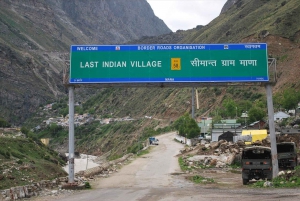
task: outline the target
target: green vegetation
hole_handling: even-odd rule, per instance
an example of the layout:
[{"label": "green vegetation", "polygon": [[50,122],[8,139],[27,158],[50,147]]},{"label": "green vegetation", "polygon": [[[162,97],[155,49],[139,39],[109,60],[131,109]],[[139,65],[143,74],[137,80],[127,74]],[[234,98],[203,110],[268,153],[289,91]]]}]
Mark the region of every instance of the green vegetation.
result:
[{"label": "green vegetation", "polygon": [[200,183],[202,184],[213,183],[215,182],[214,179],[210,178],[206,178],[198,175],[194,175],[196,176],[191,177],[191,181],[193,181],[193,182],[198,184]]},{"label": "green vegetation", "polygon": [[233,169],[236,169],[241,168],[241,162],[236,162],[232,164],[229,166]]},{"label": "green vegetation", "polygon": [[174,141],[177,142],[181,143],[178,139],[174,138]]},{"label": "green vegetation", "polygon": [[[295,173],[289,174],[284,174],[277,177],[270,182],[272,182],[272,186],[276,188],[289,188],[300,187],[300,166],[297,166],[293,172]],[[264,185],[265,181],[257,181],[251,186],[256,187],[264,187]]]},{"label": "green vegetation", "polygon": [[180,167],[182,171],[188,171],[192,170],[184,161],[182,157],[179,157],[178,160]]},{"label": "green vegetation", "polygon": [[4,119],[0,117],[0,127],[6,127],[4,128],[8,127],[12,126],[8,123],[10,122],[8,122]]},{"label": "green vegetation", "polygon": [[225,108],[225,112],[228,117],[233,118],[236,116],[237,105],[236,105],[235,101],[230,98],[226,98],[223,102],[223,107]]},{"label": "green vegetation", "polygon": [[92,188],[89,182],[85,182],[85,188],[87,189],[91,189]]},{"label": "green vegetation", "polygon": [[275,94],[273,98],[274,100],[274,107],[279,110],[282,109],[290,110],[291,109],[296,109],[297,106],[300,101],[300,92],[293,88],[288,88],[284,90]]},{"label": "green vegetation", "polygon": [[180,136],[186,137],[190,139],[196,137],[200,134],[200,129],[195,120],[193,118],[192,119],[188,113],[185,113],[185,114],[177,119],[174,123],[174,128],[178,131]]},{"label": "green vegetation", "polygon": [[185,38],[180,43],[201,43],[205,42],[208,43],[239,42],[248,37],[252,36],[257,39],[263,38],[266,33],[279,36],[293,40],[298,30],[300,30],[300,26],[298,22],[300,10],[299,3],[297,0],[291,0],[281,4],[285,1],[240,1],[234,5],[227,11],[223,13],[206,26],[198,30],[196,29],[190,30],[185,34]]},{"label": "green vegetation", "polygon": [[31,134],[32,137],[37,139],[37,138],[41,139],[42,138],[49,138],[53,141],[51,142],[63,142],[63,141],[68,135],[68,130],[62,127],[63,126],[58,126],[58,125],[53,123],[48,126],[43,130],[38,131],[33,134]]},{"label": "green vegetation", "polygon": [[[100,124],[99,121],[94,121],[90,123],[83,125],[75,127],[75,146],[78,151],[91,154],[96,150],[101,153],[105,153],[111,150],[111,153],[107,160],[113,160],[121,157],[125,154],[130,153],[137,153],[144,148],[143,145],[147,141],[149,137],[154,136],[171,131],[173,128],[170,126],[155,129],[153,128],[159,125],[159,121],[153,120],[148,120],[140,119],[142,120],[126,121],[120,121],[112,122],[109,124]],[[55,148],[56,146],[60,146],[65,143],[68,138],[68,128],[64,128],[55,124],[51,124],[44,129],[34,132],[33,137],[38,138],[50,138],[50,147]],[[148,126],[144,128],[140,126],[147,122],[148,122]]]},{"label": "green vegetation", "polygon": [[262,108],[254,106],[254,107],[251,108],[248,113],[249,118],[249,122],[260,121],[258,120],[263,120],[263,119],[266,115],[266,111]]},{"label": "green vegetation", "polygon": [[142,150],[138,152],[137,156],[140,156],[145,155],[149,153],[149,150],[147,148],[146,150]]},{"label": "green vegetation", "polygon": [[50,149],[44,145],[40,141],[35,142],[30,139],[1,137],[0,140],[0,161],[1,159],[0,169],[1,175],[4,176],[0,183],[0,189],[5,189],[14,186],[19,186],[29,184],[36,181],[51,179],[67,175],[65,171],[60,167],[66,164],[59,156],[58,153]]}]

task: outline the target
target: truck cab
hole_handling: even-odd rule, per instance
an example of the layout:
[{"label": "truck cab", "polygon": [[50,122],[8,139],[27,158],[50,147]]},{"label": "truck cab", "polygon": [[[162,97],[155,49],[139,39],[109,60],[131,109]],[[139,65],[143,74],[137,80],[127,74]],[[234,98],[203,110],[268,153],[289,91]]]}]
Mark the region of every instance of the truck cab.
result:
[{"label": "truck cab", "polygon": [[281,143],[277,143],[277,149],[278,161],[278,165],[280,169],[294,169],[297,165],[297,151],[296,146],[294,142],[283,142]]},{"label": "truck cab", "polygon": [[247,147],[243,150],[241,164],[242,162],[242,174],[243,184],[246,185],[249,181],[253,179],[257,180],[262,179],[266,179],[271,180],[272,178],[272,159],[271,150],[269,147],[259,146],[254,146],[252,147]]}]

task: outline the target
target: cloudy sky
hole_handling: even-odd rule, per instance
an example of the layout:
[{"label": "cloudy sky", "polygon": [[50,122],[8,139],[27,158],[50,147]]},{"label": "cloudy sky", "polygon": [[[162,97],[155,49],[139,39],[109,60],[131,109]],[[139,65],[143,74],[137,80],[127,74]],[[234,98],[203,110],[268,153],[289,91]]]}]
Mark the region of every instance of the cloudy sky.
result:
[{"label": "cloudy sky", "polygon": [[198,25],[205,25],[207,24],[219,15],[221,10],[223,6],[227,0],[147,0],[151,6],[156,16],[163,20],[171,30],[175,32],[179,29],[184,30],[195,28]]}]

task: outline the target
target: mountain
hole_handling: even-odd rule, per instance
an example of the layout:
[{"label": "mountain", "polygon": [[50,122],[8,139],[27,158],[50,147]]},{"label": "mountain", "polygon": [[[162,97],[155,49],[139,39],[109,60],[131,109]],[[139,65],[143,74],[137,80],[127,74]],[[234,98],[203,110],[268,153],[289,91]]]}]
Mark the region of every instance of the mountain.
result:
[{"label": "mountain", "polygon": [[[268,51],[269,57],[277,59],[277,70],[278,82],[274,87],[274,91],[277,92],[288,87],[295,87],[298,91],[300,88],[300,82],[298,78],[300,75],[299,68],[300,58],[296,55],[300,55],[300,24],[298,19],[300,18],[300,7],[299,0],[284,0],[280,1],[258,0],[239,0],[235,1],[229,0],[224,6],[222,13],[210,23],[199,30],[188,30],[184,39],[179,42],[184,43],[234,43],[257,42],[263,42],[268,44]],[[226,6],[232,4],[230,8]]]},{"label": "mountain", "polygon": [[227,0],[227,1],[224,5],[221,11],[221,14],[225,12],[233,6],[238,0]]},{"label": "mountain", "polygon": [[71,44],[119,44],[145,36],[156,36],[172,32],[162,20],[156,17],[146,0],[99,0],[88,0],[84,1],[76,0],[25,0],[21,1],[9,0],[1,0],[0,5],[0,60],[1,64],[0,73],[0,117],[3,117],[13,124],[20,124],[26,119],[35,111],[37,107],[52,102],[65,94],[65,89],[62,83],[62,75],[63,70],[66,66],[66,62],[69,58],[69,49]]},{"label": "mountain", "polygon": [[[298,91],[300,90],[300,83],[299,79],[300,75],[299,67],[300,59],[298,55],[300,55],[300,24],[298,20],[300,17],[300,5],[298,0],[280,1],[256,0],[241,0],[233,1],[229,0],[224,6],[223,11],[219,16],[207,25],[184,31],[179,31],[162,35],[155,37],[143,37],[137,40],[131,41],[129,43],[138,43],[142,44],[153,43],[194,43],[235,43],[260,42],[268,44],[268,53],[270,58],[275,58],[277,62],[276,68],[277,72],[276,77],[277,81],[273,87],[274,94],[282,93],[285,89],[293,87]],[[185,112],[191,112],[191,89],[187,88],[165,89],[158,88],[152,89],[148,89],[139,88],[135,89],[104,90],[89,99],[87,108],[93,108],[95,114],[102,115],[113,114],[120,117],[130,114],[134,117],[153,116],[160,119],[168,119],[170,123]],[[265,88],[258,85],[249,87],[245,86],[240,86],[220,87],[216,86],[210,87],[198,87],[198,100],[200,104],[199,108],[196,112],[196,117],[211,115],[222,108],[222,102],[227,98],[232,98],[239,102],[246,100],[253,102],[259,100],[263,102],[266,95]],[[249,106],[246,106],[238,111],[249,110]],[[274,80],[272,74],[270,79]],[[274,70],[274,65],[270,70]]]},{"label": "mountain", "polygon": [[[61,76],[64,63],[68,58],[68,44],[78,40],[87,43],[95,39],[89,36],[94,25],[83,30],[82,21],[89,21],[90,17],[76,15],[80,10],[68,11],[74,14],[66,14],[62,1],[55,1],[50,4],[45,1],[29,1],[40,3],[35,6],[48,5],[47,9],[40,9],[37,15],[29,21],[25,14],[19,15],[20,12],[15,12],[18,1],[1,1],[2,6],[0,12],[1,18],[1,61],[6,69],[1,71],[1,111],[3,115],[13,122],[22,122],[27,114],[46,102],[53,101],[56,93],[56,100],[61,110],[67,111],[67,95],[64,87],[61,83]],[[300,90],[299,72],[300,54],[300,9],[299,0],[283,0],[279,1],[261,0],[239,0],[235,2],[230,0],[225,4],[220,16],[205,26],[198,26],[193,29],[172,33],[167,29],[164,33],[157,36],[142,36],[124,41],[119,37],[118,40],[127,44],[138,43],[230,43],[263,42],[268,44],[268,53],[270,58],[277,58],[277,81],[273,87],[274,94],[282,93],[285,89],[293,87],[296,91]],[[109,151],[115,146],[114,155],[121,155],[127,151],[126,147],[130,146],[137,142],[142,133],[144,138],[152,134],[154,130],[168,126],[180,116],[186,112],[191,112],[191,88],[135,88],[105,89],[93,90],[85,88],[76,90],[76,102],[79,98],[86,97],[81,106],[81,112],[93,114],[97,118],[111,117],[118,118],[129,116],[137,121],[132,124],[128,122],[110,124],[103,127],[96,121],[89,126],[79,127],[76,138],[78,143],[75,147],[80,147],[78,151],[87,151],[87,147],[81,141],[94,147],[97,151],[89,147],[89,151],[101,154]],[[204,116],[224,115],[223,103],[229,98],[234,100],[240,105],[236,110],[237,116],[257,104],[265,105],[265,87],[257,86],[197,87],[199,108],[195,112],[196,118],[200,119]],[[60,27],[62,33],[61,38],[53,37],[56,33],[49,30],[55,30],[51,24],[42,24],[36,25],[35,18],[47,18],[52,15],[41,14],[49,10],[53,12],[53,16],[65,16],[70,21],[60,26],[56,25],[65,22],[63,17],[56,18],[55,27]],[[35,118],[40,118],[39,121],[49,118],[44,111],[40,111],[37,115],[31,118],[31,125],[36,126]],[[22,32],[30,21],[35,28],[27,29],[36,40],[32,40]],[[67,137],[62,135],[64,142],[61,146],[65,148]],[[144,120],[145,116],[152,116],[151,120]],[[9,16],[14,16],[17,20],[11,21]],[[52,117],[61,114],[53,112]],[[73,5],[80,5],[79,1]],[[136,31],[142,27],[135,27]],[[85,10],[86,15],[91,14]],[[49,137],[45,133],[44,137]],[[44,50],[46,46],[48,51]]]}]

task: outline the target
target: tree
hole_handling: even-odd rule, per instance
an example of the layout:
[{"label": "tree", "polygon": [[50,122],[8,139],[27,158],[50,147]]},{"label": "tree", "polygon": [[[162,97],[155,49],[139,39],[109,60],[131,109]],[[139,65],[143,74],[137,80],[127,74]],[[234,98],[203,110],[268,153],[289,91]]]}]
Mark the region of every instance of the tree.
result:
[{"label": "tree", "polygon": [[281,110],[281,108],[283,104],[282,105],[283,99],[282,94],[280,93],[276,93],[273,97],[273,102],[274,108],[278,109],[276,110]]},{"label": "tree", "polygon": [[62,115],[64,116],[62,117],[67,117],[65,116],[69,114],[69,109],[67,106],[66,108],[60,109],[59,114]]},{"label": "tree", "polygon": [[[296,112],[296,108],[298,103],[300,99],[300,97],[299,93],[295,91],[295,89],[290,88],[286,90],[283,93],[283,97],[282,104],[284,108],[288,110],[293,109],[295,109]],[[296,113],[295,114],[296,116]]]},{"label": "tree", "polygon": [[253,103],[251,101],[247,100],[242,100],[238,102],[237,111],[238,109],[237,113],[238,111],[238,115],[239,117],[242,112],[249,111],[253,105]]},{"label": "tree", "polygon": [[225,108],[226,116],[232,118],[236,116],[236,103],[230,98],[226,98],[228,99],[225,99],[223,103],[223,107]]},{"label": "tree", "polygon": [[58,137],[61,130],[62,132],[63,128],[63,127],[54,123],[52,123],[49,127],[49,129],[48,127],[51,136],[54,137]]},{"label": "tree", "polygon": [[200,129],[195,120],[187,113],[185,113],[185,114],[177,119],[174,123],[174,127],[177,131],[178,130],[180,136],[186,137],[189,138],[193,138],[199,135],[200,131]]},{"label": "tree", "polygon": [[1,118],[0,119],[0,127],[10,127],[10,125],[5,119]]},{"label": "tree", "polygon": [[21,132],[27,136],[30,130],[27,128],[23,126],[22,128],[21,126]]},{"label": "tree", "polygon": [[265,111],[261,108],[255,106],[251,108],[248,113],[249,121],[252,122],[259,121],[263,119],[266,115]]}]

